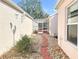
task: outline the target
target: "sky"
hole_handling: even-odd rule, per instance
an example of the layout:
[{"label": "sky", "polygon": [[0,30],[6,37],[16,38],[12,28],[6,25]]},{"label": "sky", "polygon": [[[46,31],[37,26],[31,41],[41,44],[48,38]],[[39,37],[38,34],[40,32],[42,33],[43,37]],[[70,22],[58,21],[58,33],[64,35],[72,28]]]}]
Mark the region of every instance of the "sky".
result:
[{"label": "sky", "polygon": [[50,15],[54,14],[56,12],[55,7],[57,0],[41,0],[42,6],[42,7],[44,10],[46,12]]},{"label": "sky", "polygon": [[[57,0],[39,0],[41,1],[41,5],[44,11],[50,15],[52,15],[52,14],[56,13],[55,7]],[[17,3],[21,0],[12,0]]]}]

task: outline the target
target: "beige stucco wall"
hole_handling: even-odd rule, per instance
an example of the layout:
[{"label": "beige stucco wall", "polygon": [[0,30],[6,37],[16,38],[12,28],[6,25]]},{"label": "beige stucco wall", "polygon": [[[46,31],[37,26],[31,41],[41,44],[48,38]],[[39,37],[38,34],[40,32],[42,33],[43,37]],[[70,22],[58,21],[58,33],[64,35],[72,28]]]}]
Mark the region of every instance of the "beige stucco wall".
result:
[{"label": "beige stucco wall", "polygon": [[51,36],[58,35],[58,15],[56,14],[53,15],[48,17],[49,19],[49,32]]},{"label": "beige stucco wall", "polygon": [[[9,50],[13,45],[13,36],[12,31],[10,27],[10,21],[13,25],[14,26],[15,24],[16,28],[15,40],[18,41],[21,36],[25,34],[29,35],[30,36],[32,32],[32,20],[29,18],[25,16],[24,15],[24,19],[22,23],[21,20],[21,18],[22,14],[10,7],[0,2],[0,55]],[[18,14],[18,15],[16,19],[16,14]]]},{"label": "beige stucco wall", "polygon": [[71,44],[68,40],[67,42],[66,33],[66,19],[67,21],[66,14],[66,8],[70,5],[76,1],[77,0],[64,0],[60,7],[58,9],[58,43],[59,45],[63,50],[70,58],[71,59],[78,59],[78,50],[77,46],[72,43]]}]

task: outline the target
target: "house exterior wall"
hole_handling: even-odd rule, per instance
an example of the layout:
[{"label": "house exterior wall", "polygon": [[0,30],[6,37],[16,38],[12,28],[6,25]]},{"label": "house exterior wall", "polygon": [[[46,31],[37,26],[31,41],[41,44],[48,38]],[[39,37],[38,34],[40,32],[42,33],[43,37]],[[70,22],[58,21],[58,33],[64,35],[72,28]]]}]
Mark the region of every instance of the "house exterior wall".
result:
[{"label": "house exterior wall", "polygon": [[[21,36],[26,34],[30,36],[32,32],[32,20],[29,18],[25,16],[24,15],[24,19],[22,23],[21,20],[21,18],[22,14],[14,9],[10,7],[5,4],[4,5],[1,1],[0,4],[0,55],[1,55],[10,49],[13,45],[13,37],[12,30],[10,25],[10,21],[14,27],[15,24],[16,28],[15,39],[15,41],[18,41]],[[17,18],[16,15],[16,14],[18,14]]]},{"label": "house exterior wall", "polygon": [[[41,23],[47,23],[48,26],[48,22],[49,22],[47,18],[43,19],[34,19],[33,22],[34,20],[33,25],[33,30],[39,30],[39,28],[38,24]],[[42,27],[43,27],[43,26],[42,25]],[[48,30],[47,29],[47,31],[48,31]]]},{"label": "house exterior wall", "polygon": [[51,36],[58,35],[58,15],[56,14],[54,15],[49,17],[49,32]]},{"label": "house exterior wall", "polygon": [[67,16],[66,12],[67,14],[66,9],[67,7],[75,2],[77,0],[64,0],[60,7],[58,9],[58,43],[59,45],[63,50],[69,57],[71,59],[78,59],[78,53],[77,55],[78,50],[77,46],[72,43],[70,43],[67,39],[67,34],[66,36],[67,29],[66,31],[67,26],[66,28],[67,24],[67,18],[66,14]]},{"label": "house exterior wall", "polygon": [[38,30],[38,23],[34,21],[33,22],[33,31]]}]

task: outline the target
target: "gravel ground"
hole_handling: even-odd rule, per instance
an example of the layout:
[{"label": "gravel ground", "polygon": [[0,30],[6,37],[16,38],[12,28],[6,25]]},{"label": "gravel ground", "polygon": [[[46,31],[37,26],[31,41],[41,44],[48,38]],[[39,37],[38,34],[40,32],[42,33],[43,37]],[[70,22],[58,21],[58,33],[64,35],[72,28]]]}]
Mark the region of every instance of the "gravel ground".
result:
[{"label": "gravel ground", "polygon": [[33,52],[33,53],[29,55],[28,54],[24,55],[26,54],[17,53],[16,49],[15,48],[9,49],[11,50],[3,54],[0,58],[1,59],[43,59],[40,53],[39,52],[40,52],[40,48],[41,40],[42,39],[40,35],[35,35],[31,37],[35,38],[33,40],[33,46],[35,51],[37,51],[37,52]]},{"label": "gravel ground", "polygon": [[[15,49],[16,48],[13,48],[9,51],[1,56],[0,59],[43,59],[40,53],[40,49],[42,40],[42,37],[39,35],[35,35],[32,37],[36,38],[34,40],[34,45],[33,43],[34,50],[35,48],[37,52],[36,53],[32,53],[31,55],[26,54],[26,55],[21,54],[16,52]],[[49,37],[48,40],[48,51],[50,56],[54,59],[69,59],[69,58],[62,50],[58,45],[57,40],[58,39],[52,38],[54,37]]]},{"label": "gravel ground", "polygon": [[48,47],[50,54],[53,58],[54,59],[69,59],[69,58],[58,45],[58,40],[56,38],[50,37],[49,38],[49,45],[48,43],[49,46]]}]

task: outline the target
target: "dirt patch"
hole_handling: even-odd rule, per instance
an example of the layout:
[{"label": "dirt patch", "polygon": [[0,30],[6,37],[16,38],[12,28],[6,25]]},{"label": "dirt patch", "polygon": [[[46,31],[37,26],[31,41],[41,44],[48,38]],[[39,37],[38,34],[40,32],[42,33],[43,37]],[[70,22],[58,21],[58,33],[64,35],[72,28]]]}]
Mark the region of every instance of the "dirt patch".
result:
[{"label": "dirt patch", "polygon": [[[42,59],[42,57],[40,53],[39,54],[40,43],[41,45],[40,40],[41,39],[42,39],[40,35],[36,35],[35,37],[34,35],[34,39],[33,42],[34,40],[33,47],[35,51],[33,53],[29,54],[25,53],[27,54],[18,53],[16,50],[16,48],[14,48],[14,47],[5,53],[0,57],[0,59]],[[36,51],[38,52],[35,52]]]}]

